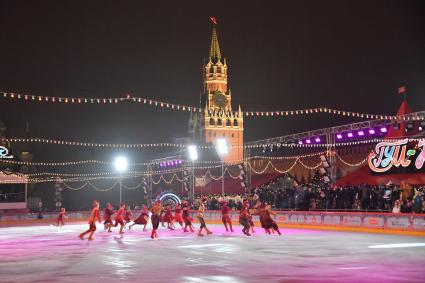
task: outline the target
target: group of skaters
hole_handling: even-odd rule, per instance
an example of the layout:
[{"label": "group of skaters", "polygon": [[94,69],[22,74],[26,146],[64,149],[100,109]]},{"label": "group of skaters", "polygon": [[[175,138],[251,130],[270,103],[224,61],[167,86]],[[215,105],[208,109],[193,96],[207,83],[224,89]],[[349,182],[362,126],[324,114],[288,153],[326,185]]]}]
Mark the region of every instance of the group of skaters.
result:
[{"label": "group of skaters", "polygon": [[[190,211],[190,204],[186,201],[175,205],[174,209],[169,205],[163,205],[161,201],[157,200],[150,209],[146,206],[143,207],[139,216],[131,222],[132,214],[130,208],[123,203],[120,206],[119,210],[115,212],[112,205],[109,202],[103,210],[103,223],[105,231],[112,232],[112,228],[120,226],[119,230],[119,234],[123,234],[127,223],[129,231],[134,225],[143,225],[143,231],[146,231],[146,227],[150,220],[152,224],[151,238],[154,239],[158,237],[158,229],[161,222],[164,228],[166,223],[169,230],[175,230],[175,223],[178,223],[184,232],[195,232],[195,228],[193,222]],[[281,235],[279,228],[271,215],[275,215],[270,206],[265,203],[258,202],[251,208],[248,200],[243,200],[243,204],[239,212],[239,222],[243,227],[242,232],[247,236],[251,236],[251,233],[255,233],[253,215],[258,215],[262,227],[267,234],[276,233]],[[93,207],[88,221],[89,229],[78,236],[83,240],[88,233],[89,235],[88,240],[94,240],[93,236],[96,230],[96,220],[102,225],[99,208],[99,202],[95,200],[93,203]],[[203,196],[200,201],[196,216],[200,225],[197,232],[198,237],[204,237],[203,230],[208,235],[212,234],[206,224],[204,216],[207,198]],[[221,210],[222,222],[227,232],[234,232],[231,217],[232,210],[226,201],[221,201]],[[58,225],[64,225],[63,220],[65,216],[65,209],[61,209],[58,219]],[[112,219],[115,214],[114,222]]]}]

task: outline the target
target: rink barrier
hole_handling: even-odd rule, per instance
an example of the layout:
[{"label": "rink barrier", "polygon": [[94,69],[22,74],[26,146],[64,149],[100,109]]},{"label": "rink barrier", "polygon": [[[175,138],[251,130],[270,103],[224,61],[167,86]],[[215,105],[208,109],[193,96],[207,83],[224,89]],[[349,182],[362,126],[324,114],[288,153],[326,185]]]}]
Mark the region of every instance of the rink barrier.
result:
[{"label": "rink barrier", "polygon": [[[331,228],[344,228],[365,231],[371,230],[394,231],[409,231],[425,233],[425,214],[403,214],[383,213],[361,212],[333,212],[289,211],[275,211],[276,215],[273,216],[274,220],[282,227],[287,227],[324,228],[322,229]],[[42,223],[54,223],[57,217],[58,213],[43,213],[43,219],[38,219],[38,214],[26,214],[6,215],[0,216],[0,226],[20,224],[28,224],[37,222]],[[90,212],[86,211],[79,211],[75,212],[67,212],[65,221],[87,221]],[[220,211],[206,211],[204,214],[205,219],[211,223],[221,223],[221,215]],[[233,211],[231,215],[232,222],[239,223],[239,212]],[[191,216],[196,221],[197,211],[192,211]],[[259,223],[258,216],[254,215],[253,218],[254,222]],[[139,212],[135,212],[135,217]]]},{"label": "rink barrier", "polygon": [[[289,226],[294,225],[298,226],[333,227],[357,228],[370,229],[393,230],[425,232],[425,214],[404,214],[382,213],[354,212],[327,212],[289,211],[275,211],[276,215],[272,216],[278,225]],[[221,215],[219,211],[208,211],[204,213],[205,219],[215,222],[221,222]],[[239,220],[239,212],[232,212],[231,217],[232,221],[237,223]],[[259,222],[258,216],[254,215],[253,218],[254,222]],[[193,219],[196,219],[196,212],[192,212]]]}]

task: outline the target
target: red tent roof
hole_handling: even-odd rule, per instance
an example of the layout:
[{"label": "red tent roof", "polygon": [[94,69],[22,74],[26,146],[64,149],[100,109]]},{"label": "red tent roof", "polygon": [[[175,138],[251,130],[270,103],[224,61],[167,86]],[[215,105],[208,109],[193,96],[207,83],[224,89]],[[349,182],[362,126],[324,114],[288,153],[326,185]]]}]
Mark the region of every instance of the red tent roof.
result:
[{"label": "red tent roof", "polygon": [[[396,138],[405,137],[406,135],[406,123],[401,123],[397,126],[399,127],[395,129],[393,124],[389,129],[387,135],[384,137],[389,138]],[[406,100],[404,100],[400,106],[396,116],[399,116],[409,114],[413,112]],[[408,134],[411,135],[417,134],[417,131],[412,131]]]}]

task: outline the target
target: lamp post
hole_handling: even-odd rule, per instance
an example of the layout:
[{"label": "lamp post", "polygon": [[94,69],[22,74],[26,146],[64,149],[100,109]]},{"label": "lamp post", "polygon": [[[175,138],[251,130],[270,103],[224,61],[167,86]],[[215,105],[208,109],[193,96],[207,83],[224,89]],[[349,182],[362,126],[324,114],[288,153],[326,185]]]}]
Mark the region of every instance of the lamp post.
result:
[{"label": "lamp post", "polygon": [[228,148],[226,140],[224,138],[220,138],[218,139],[217,140],[217,151],[219,154],[221,158],[222,168],[222,195],[224,195],[224,155],[228,154]]},{"label": "lamp post", "polygon": [[192,203],[194,202],[195,198],[194,193],[195,195],[195,176],[194,161],[196,161],[197,160],[199,156],[198,155],[197,149],[195,145],[189,145],[188,147],[189,157],[190,161],[191,159],[192,171],[192,179],[193,177],[192,186]]},{"label": "lamp post", "polygon": [[120,205],[122,202],[122,173],[126,171],[128,166],[128,162],[126,157],[120,156],[118,157],[116,157],[115,162],[114,161],[116,171],[120,173],[119,183],[119,187],[120,191],[119,199]]}]

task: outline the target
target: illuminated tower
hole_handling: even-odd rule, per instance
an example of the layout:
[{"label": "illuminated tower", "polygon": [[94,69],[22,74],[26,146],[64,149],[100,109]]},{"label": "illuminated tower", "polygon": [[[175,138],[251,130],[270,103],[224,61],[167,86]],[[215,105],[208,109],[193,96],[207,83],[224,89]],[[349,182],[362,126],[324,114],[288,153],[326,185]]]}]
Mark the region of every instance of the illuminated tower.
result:
[{"label": "illuminated tower", "polygon": [[207,143],[211,143],[215,145],[218,138],[225,138],[229,147],[229,153],[224,157],[224,161],[227,163],[243,159],[243,114],[239,105],[237,112],[232,110],[231,97],[231,92],[228,86],[228,67],[226,61],[222,56],[219,45],[216,28],[217,24],[215,18],[212,18],[213,23],[212,30],[212,34],[210,50],[208,61],[204,66],[204,90],[203,99],[205,107],[201,123],[201,139]]}]

